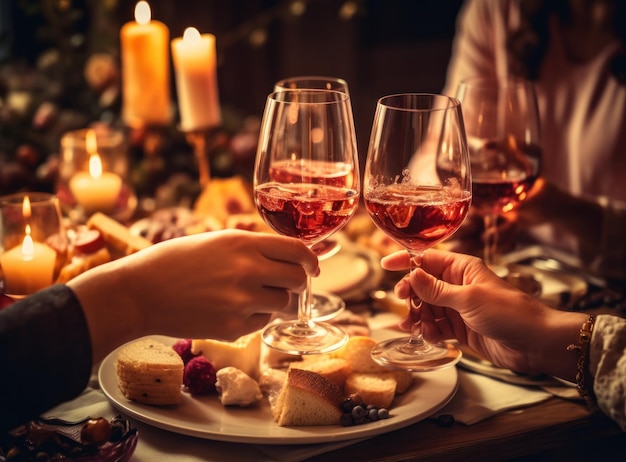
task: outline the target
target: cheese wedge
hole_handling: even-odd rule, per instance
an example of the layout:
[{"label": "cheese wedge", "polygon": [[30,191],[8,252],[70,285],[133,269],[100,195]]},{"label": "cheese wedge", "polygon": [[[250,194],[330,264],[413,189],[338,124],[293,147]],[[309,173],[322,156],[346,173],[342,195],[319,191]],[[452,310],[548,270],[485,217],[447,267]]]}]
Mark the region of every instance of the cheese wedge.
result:
[{"label": "cheese wedge", "polygon": [[196,355],[202,354],[207,360],[211,361],[217,370],[227,367],[234,367],[242,371],[254,379],[258,379],[260,375],[261,337],[261,331],[255,331],[255,332],[245,335],[232,342],[223,341],[211,339],[192,339],[191,352]]}]

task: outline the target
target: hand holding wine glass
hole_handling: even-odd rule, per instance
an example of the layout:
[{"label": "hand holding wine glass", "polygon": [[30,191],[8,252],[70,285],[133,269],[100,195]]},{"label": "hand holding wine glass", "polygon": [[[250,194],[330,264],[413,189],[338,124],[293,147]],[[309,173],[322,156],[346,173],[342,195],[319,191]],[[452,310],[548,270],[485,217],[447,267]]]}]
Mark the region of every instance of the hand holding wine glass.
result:
[{"label": "hand holding wine glass", "polygon": [[498,266],[497,242],[498,238],[498,217],[516,208],[527,196],[540,172],[541,157],[538,107],[533,85],[529,82],[518,78],[499,79],[485,78],[473,78],[460,82],[456,97],[462,101],[465,126],[471,158],[473,193],[473,209],[484,219],[484,262],[498,273],[505,274],[505,269]]},{"label": "hand holding wine glass", "polygon": [[[412,270],[420,265],[424,251],[453,234],[462,223],[469,209],[471,200],[471,180],[469,156],[459,100],[442,95],[424,94],[398,94],[381,98],[377,104],[366,162],[363,191],[365,205],[372,220],[380,229],[409,252]],[[411,337],[392,339],[379,343],[372,351],[372,358],[380,364],[396,369],[411,371],[429,371],[453,365],[461,358],[461,352],[455,343],[429,344],[421,336],[421,300],[413,295],[410,300]]]},{"label": "hand holding wine glass", "polygon": [[[255,201],[262,218],[278,233],[299,238],[310,247],[322,241],[344,226],[358,208],[360,186],[356,139],[349,96],[341,92],[326,90],[286,90],[273,93],[267,99],[261,129],[254,174]],[[274,348],[292,354],[306,354],[327,352],[341,347],[347,340],[347,334],[338,327],[322,322],[313,322],[311,315],[311,280],[309,276],[307,287],[299,297],[297,320],[273,324],[266,328],[262,336],[265,343]]]}]

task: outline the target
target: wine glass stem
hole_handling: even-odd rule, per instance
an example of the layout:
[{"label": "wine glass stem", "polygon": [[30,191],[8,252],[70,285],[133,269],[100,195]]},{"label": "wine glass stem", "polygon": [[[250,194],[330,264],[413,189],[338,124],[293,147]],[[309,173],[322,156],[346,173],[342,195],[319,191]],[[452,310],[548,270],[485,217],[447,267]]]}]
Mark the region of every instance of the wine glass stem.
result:
[{"label": "wine glass stem", "polygon": [[[426,343],[423,338],[421,328],[421,310],[423,302],[414,292],[413,288],[411,288],[411,295],[409,299],[409,314],[411,322],[409,344],[414,348],[426,348]],[[416,269],[421,266],[423,258],[423,252],[419,251],[409,251],[410,259],[410,270],[409,275]]]},{"label": "wine glass stem", "polygon": [[311,329],[312,295],[311,290],[312,280],[311,276],[307,274],[306,281],[306,288],[299,294],[298,305],[298,320],[297,324],[298,328],[307,329]]},{"label": "wine glass stem", "polygon": [[497,223],[498,215],[488,213],[484,215],[484,238],[485,242],[484,247],[484,261],[487,266],[492,265],[496,262],[498,235],[498,228]]}]

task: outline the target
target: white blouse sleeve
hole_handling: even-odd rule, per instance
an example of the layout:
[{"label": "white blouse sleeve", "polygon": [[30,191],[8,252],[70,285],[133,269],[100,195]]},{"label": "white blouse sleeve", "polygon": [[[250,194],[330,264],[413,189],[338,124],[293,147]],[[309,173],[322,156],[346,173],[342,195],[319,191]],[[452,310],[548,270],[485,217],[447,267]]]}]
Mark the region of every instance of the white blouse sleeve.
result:
[{"label": "white blouse sleeve", "polygon": [[626,431],[626,319],[620,317],[608,315],[599,315],[596,319],[590,346],[589,367],[594,379],[594,384],[593,388],[599,409],[617,423]]},{"label": "white blouse sleeve", "polygon": [[454,96],[459,82],[466,78],[477,76],[506,76],[508,72],[508,62],[506,54],[506,47],[508,30],[514,30],[519,21],[519,13],[516,0],[493,1],[489,0],[466,0],[457,16],[456,29],[452,47],[451,58],[449,62],[444,90],[444,94]]}]

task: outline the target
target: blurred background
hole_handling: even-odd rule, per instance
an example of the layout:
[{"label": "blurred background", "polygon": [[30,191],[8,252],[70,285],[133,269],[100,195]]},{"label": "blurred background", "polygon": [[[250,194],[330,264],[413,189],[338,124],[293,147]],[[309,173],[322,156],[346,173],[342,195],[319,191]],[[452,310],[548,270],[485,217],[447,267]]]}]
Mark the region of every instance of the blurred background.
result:
[{"label": "blurred background", "polygon": [[[443,87],[455,22],[461,0],[420,1],[392,0],[149,0],[153,19],[163,21],[170,30],[170,39],[181,36],[186,27],[194,25],[200,32],[216,34],[218,65],[218,84],[223,117],[223,142],[221,159],[214,168],[215,175],[227,176],[236,173],[237,163],[223,156],[251,157],[255,148],[254,129],[262,113],[265,100],[275,81],[288,76],[314,74],[344,77],[350,85],[361,159],[365,156],[376,100],[386,94],[407,91],[438,92]],[[22,189],[52,190],[60,136],[68,131],[100,122],[120,127],[121,94],[119,60],[119,31],[123,24],[134,19],[135,0],[0,0],[0,195]],[[167,149],[188,155],[188,145],[177,138],[175,117]],[[171,70],[172,97],[175,104],[174,74]]]}]

